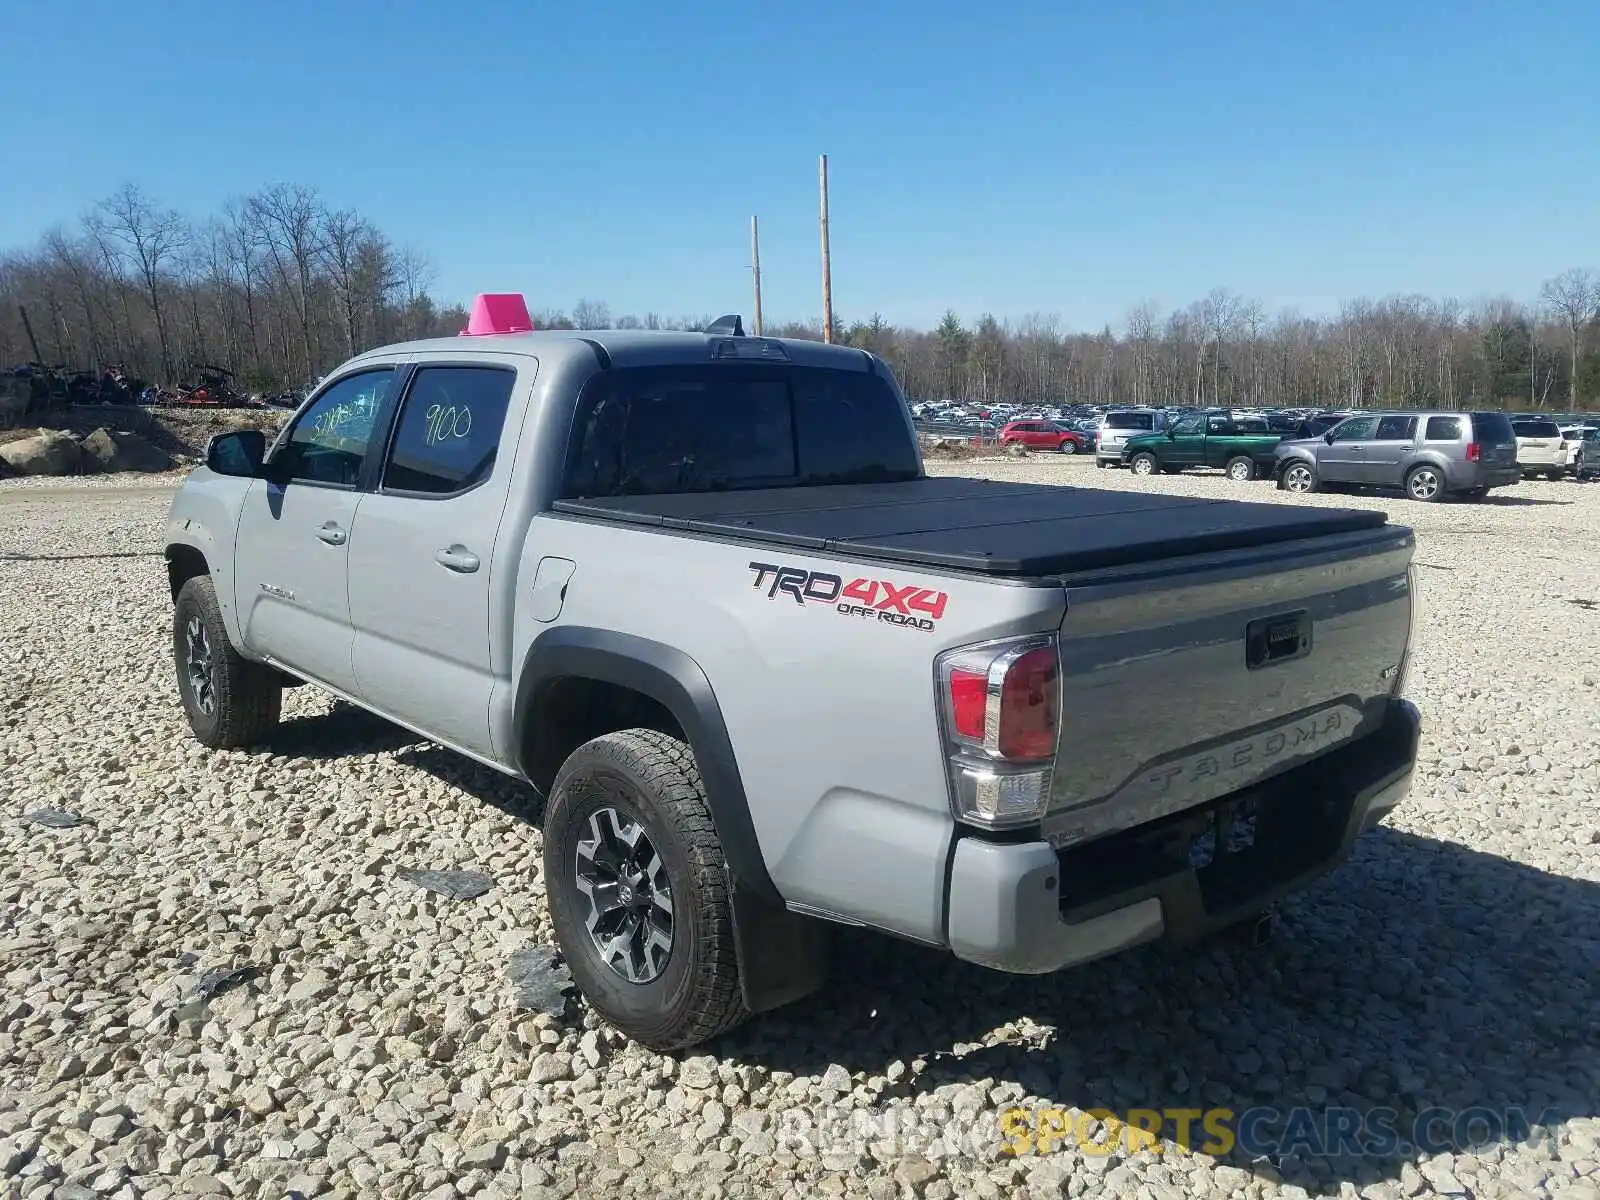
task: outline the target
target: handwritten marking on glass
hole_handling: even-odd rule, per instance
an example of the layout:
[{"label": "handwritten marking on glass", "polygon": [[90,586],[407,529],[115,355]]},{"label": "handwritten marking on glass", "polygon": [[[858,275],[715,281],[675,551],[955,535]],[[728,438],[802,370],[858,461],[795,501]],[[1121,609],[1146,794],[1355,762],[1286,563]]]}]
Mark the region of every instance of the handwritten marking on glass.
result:
[{"label": "handwritten marking on glass", "polygon": [[432,404],[426,412],[425,444],[432,446],[451,438],[462,439],[470,435],[472,422],[471,410],[466,406]]}]

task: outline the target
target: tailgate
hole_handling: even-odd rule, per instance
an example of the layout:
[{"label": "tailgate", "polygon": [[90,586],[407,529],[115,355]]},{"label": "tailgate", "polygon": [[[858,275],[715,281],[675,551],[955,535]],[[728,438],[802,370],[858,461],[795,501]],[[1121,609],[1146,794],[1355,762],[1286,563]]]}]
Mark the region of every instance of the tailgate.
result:
[{"label": "tailgate", "polygon": [[1064,578],[1068,610],[1060,630],[1062,685],[1061,733],[1045,835],[1058,845],[1085,841],[1209,801],[1275,775],[1379,726],[1410,636],[1412,534],[1408,528],[1388,527]]}]

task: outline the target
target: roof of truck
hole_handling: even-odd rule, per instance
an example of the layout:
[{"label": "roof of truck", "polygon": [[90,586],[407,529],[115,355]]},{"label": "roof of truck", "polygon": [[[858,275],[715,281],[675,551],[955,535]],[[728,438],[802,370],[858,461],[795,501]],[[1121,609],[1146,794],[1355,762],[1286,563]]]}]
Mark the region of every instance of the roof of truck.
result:
[{"label": "roof of truck", "polygon": [[[872,358],[866,351],[854,347],[793,338],[774,338],[685,331],[629,330],[553,330],[434,338],[394,344],[365,351],[356,358],[363,360],[391,358],[416,353],[472,353],[495,351],[536,356],[553,353],[566,353],[598,346],[614,359],[643,361],[652,359],[687,360],[710,359],[713,342],[730,340],[750,345],[765,343],[780,345],[792,364],[864,370]],[[728,361],[778,361],[782,360],[753,358]]]}]

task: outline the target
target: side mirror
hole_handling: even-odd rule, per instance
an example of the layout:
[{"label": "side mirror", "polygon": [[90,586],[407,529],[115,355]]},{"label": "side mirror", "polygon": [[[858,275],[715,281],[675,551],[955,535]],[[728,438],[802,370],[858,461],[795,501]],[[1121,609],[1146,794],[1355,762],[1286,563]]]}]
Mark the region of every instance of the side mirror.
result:
[{"label": "side mirror", "polygon": [[1166,435],[1169,440],[1175,440],[1176,435],[1175,430],[1170,428],[1166,431]]},{"label": "side mirror", "polygon": [[1329,429],[1323,436],[1323,440],[1330,445],[1334,443],[1334,431]]},{"label": "side mirror", "polygon": [[262,475],[266,444],[265,434],[261,430],[247,429],[213,436],[208,442],[205,461],[208,468],[218,474],[237,477],[254,478]]}]

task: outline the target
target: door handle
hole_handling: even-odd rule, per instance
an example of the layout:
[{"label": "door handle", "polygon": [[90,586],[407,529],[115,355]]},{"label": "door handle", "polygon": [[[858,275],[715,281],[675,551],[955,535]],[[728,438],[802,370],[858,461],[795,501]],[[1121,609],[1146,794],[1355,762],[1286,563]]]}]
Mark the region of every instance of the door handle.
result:
[{"label": "door handle", "polygon": [[459,573],[471,573],[478,570],[480,563],[478,557],[460,544],[454,544],[449,547],[436,551],[435,558],[438,563],[446,568]]},{"label": "door handle", "polygon": [[330,520],[318,529],[317,536],[328,544],[336,546],[343,545],[347,539],[346,531]]}]

